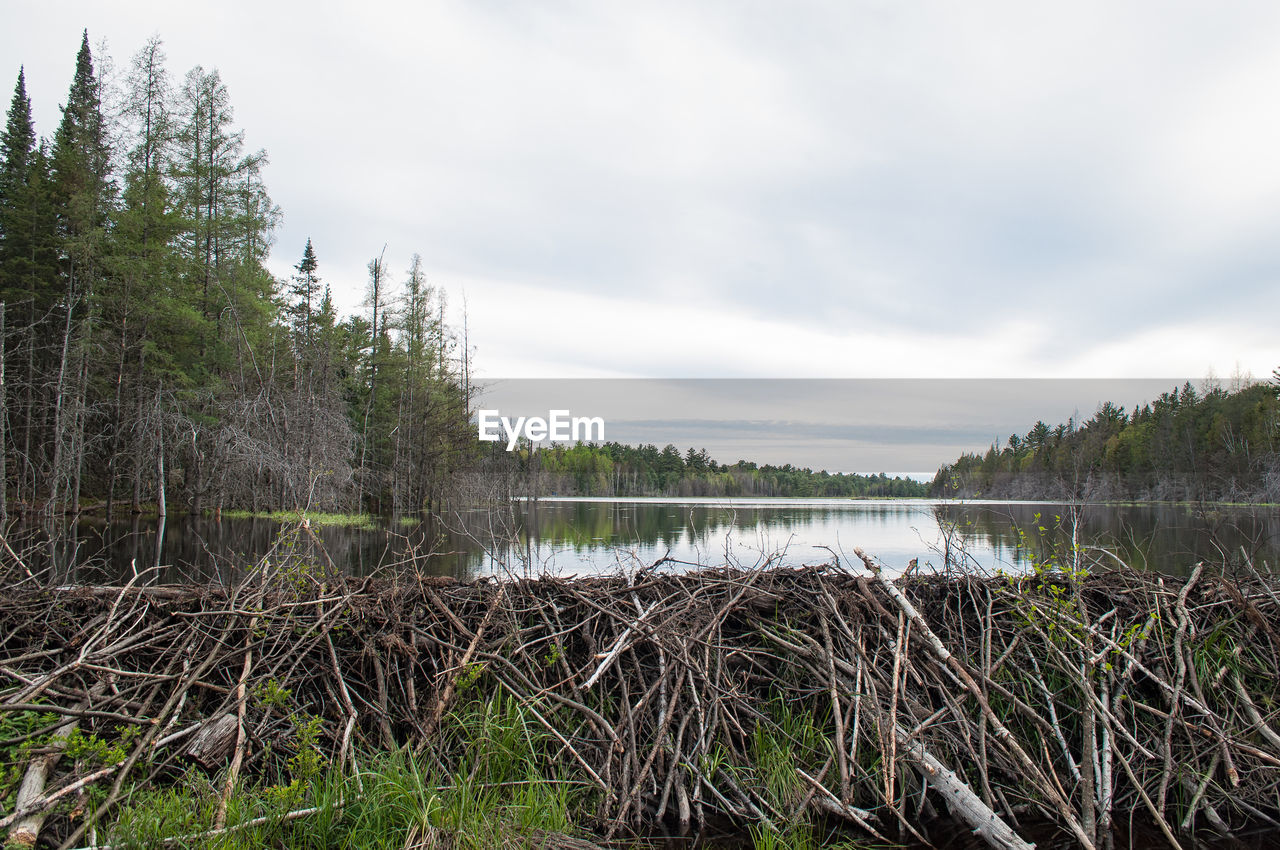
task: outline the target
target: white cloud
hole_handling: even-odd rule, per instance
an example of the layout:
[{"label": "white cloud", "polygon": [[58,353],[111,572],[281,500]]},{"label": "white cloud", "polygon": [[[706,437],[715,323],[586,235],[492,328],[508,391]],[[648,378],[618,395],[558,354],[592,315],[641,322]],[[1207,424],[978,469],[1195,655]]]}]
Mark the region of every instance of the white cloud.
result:
[{"label": "white cloud", "polygon": [[177,3],[11,3],[0,42],[0,73],[25,62],[40,133],[51,134],[68,85],[81,27],[108,39],[119,65],[154,31],[164,38],[175,78],[195,63],[220,67],[250,147],[269,151],[268,186],[286,213],[271,268],[286,275],[310,236],[341,305],[354,309],[363,293],[366,262],[386,244],[393,271],[421,252],[434,284],[467,292],[480,366],[491,374],[840,375],[1174,374],[1242,363],[1263,374],[1279,359],[1269,326],[1280,305],[1280,254],[1272,238],[1280,218],[1280,131],[1269,87],[1280,71],[1280,9],[1266,3],[1122,4],[807,2],[751,9],[721,2],[631,4],[393,3],[223,3],[218,14]]}]

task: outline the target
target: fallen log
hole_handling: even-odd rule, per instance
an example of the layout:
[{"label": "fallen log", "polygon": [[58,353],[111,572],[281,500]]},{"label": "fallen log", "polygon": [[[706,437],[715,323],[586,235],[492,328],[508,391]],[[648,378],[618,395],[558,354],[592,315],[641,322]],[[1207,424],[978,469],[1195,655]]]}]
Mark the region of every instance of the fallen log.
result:
[{"label": "fallen log", "polygon": [[[26,811],[32,812],[16,822],[9,830],[6,846],[34,847],[46,817],[47,807],[40,804],[49,802],[42,799],[49,777],[60,761],[65,751],[69,737],[79,729],[81,717],[72,716],[55,730],[50,745],[50,752],[34,757],[28,765],[17,793],[14,806],[14,815]],[[93,699],[102,696],[106,688],[106,682],[100,681],[89,691],[89,698],[80,703],[76,710],[84,711],[88,709]]]}]

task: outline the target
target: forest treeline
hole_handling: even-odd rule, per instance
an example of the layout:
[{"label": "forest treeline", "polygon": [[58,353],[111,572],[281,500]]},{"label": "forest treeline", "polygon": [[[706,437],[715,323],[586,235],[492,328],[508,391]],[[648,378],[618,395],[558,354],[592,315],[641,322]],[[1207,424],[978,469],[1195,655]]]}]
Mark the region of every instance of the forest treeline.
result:
[{"label": "forest treeline", "polygon": [[37,136],[24,71],[19,69],[0,142],[0,521],[23,511],[51,517],[88,508],[138,511],[152,505],[197,512],[225,507],[387,513],[419,512],[477,482],[481,491],[603,496],[1058,497],[1069,495],[1123,499],[1230,499],[1280,501],[1280,380],[1237,390],[1178,388],[1130,411],[1107,402],[1086,423],[1044,424],[942,468],[929,486],[905,478],[836,474],[786,465],[720,464],[701,451],[616,444],[555,446],[517,457],[481,449],[470,419],[471,397],[467,345],[446,322],[444,294],[429,283],[418,255],[401,272],[390,269],[383,253],[370,261],[364,311],[340,316],[309,239],[288,279],[278,280],[264,266],[282,213],[264,185],[265,151],[249,149],[218,71],[196,66],[177,81],[167,71],[162,43],[154,37],[108,82],[101,79],[85,33],[60,119],[50,136]]},{"label": "forest treeline", "polygon": [[37,137],[24,71],[19,70],[0,146],[0,477],[0,517],[20,511],[76,512],[91,504],[139,509],[148,503],[197,511],[221,507],[393,511],[419,510],[448,489],[451,475],[475,453],[468,412],[466,352],[445,322],[443,296],[428,283],[417,255],[402,276],[391,272],[382,256],[370,262],[365,313],[339,317],[310,240],[288,280],[275,280],[264,265],[281,213],[262,180],[267,154],[247,148],[244,132],[235,126],[229,94],[217,71],[195,66],[180,81],[170,78],[160,40],[150,39],[109,87],[100,77],[85,33],[60,121],[51,137]]},{"label": "forest treeline", "polygon": [[1271,383],[1256,383],[1231,391],[1213,385],[1197,391],[1189,382],[1129,411],[1106,401],[1087,422],[1050,425],[1039,421],[1024,435],[1011,435],[1002,446],[998,441],[983,454],[967,454],[939,470],[930,487],[931,495],[942,497],[1031,498],[1083,497],[1092,499],[1280,501],[1280,373],[1279,369]]},{"label": "forest treeline", "polygon": [[919,497],[927,494],[928,485],[903,477],[819,472],[790,465],[776,466],[740,460],[733,464],[722,464],[710,457],[706,449],[688,449],[682,454],[672,443],[659,450],[655,445],[630,446],[614,442],[599,444],[556,445],[536,451],[531,462],[530,492],[571,496],[790,497]]}]

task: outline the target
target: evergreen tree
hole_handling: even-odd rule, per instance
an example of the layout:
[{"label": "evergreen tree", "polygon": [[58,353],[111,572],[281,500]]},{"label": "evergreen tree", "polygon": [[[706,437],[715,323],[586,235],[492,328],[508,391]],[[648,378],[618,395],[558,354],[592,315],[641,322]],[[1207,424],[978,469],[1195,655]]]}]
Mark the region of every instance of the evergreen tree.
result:
[{"label": "evergreen tree", "polygon": [[30,328],[36,315],[47,310],[53,300],[55,252],[49,161],[43,142],[37,142],[25,80],[24,72],[20,71],[3,134],[0,138],[0,298],[11,306],[24,305],[21,313],[9,312],[10,328]]},{"label": "evergreen tree", "polygon": [[[245,153],[243,132],[233,126],[229,94],[216,71],[192,70],[178,92],[169,84],[161,41],[154,37],[135,55],[118,101],[108,110],[85,32],[65,105],[51,145],[38,140],[24,73],[20,70],[0,142],[0,303],[5,303],[0,360],[0,474],[26,509],[44,504],[49,514],[78,508],[81,491],[106,498],[108,512],[123,489],[136,512],[146,499],[178,498],[198,512],[207,498],[216,507],[420,508],[443,490],[475,442],[443,315],[443,300],[426,283],[420,258],[415,257],[402,299],[390,293],[382,257],[372,265],[371,316],[341,320],[319,275],[315,249],[309,240],[291,281],[275,282],[264,266],[279,214],[263,183],[264,152]],[[121,156],[115,160],[106,139],[120,139]]]},{"label": "evergreen tree", "polygon": [[[193,307],[184,317],[194,341],[181,350],[177,365],[184,382],[180,409],[181,429],[193,435],[186,443],[183,467],[193,510],[201,509],[205,495],[224,484],[212,475],[236,443],[224,430],[249,428],[248,422],[260,415],[251,404],[270,404],[275,358],[260,362],[257,354],[272,350],[275,282],[262,266],[279,212],[267,196],[258,171],[267,162],[264,151],[244,155],[244,132],[233,129],[230,97],[218,73],[198,66],[187,73],[180,99],[180,116],[172,168],[173,198],[182,225],[174,241],[180,293],[177,300]],[[255,442],[252,452],[280,467],[281,437],[277,433],[271,440]],[[279,499],[281,483],[277,474],[271,487]]]},{"label": "evergreen tree", "polygon": [[53,211],[55,215],[62,295],[57,324],[49,324],[50,347],[54,349],[52,420],[47,442],[51,443],[48,509],[55,512],[65,507],[78,512],[86,445],[90,367],[90,339],[94,331],[96,286],[103,269],[108,218],[114,189],[110,173],[111,158],[106,138],[100,88],[85,30],[77,57],[75,73],[54,139],[51,158]]},{"label": "evergreen tree", "polygon": [[19,281],[24,277],[24,265],[29,255],[29,233],[23,222],[28,201],[27,194],[36,153],[36,137],[31,114],[31,105],[26,90],[24,69],[20,69],[3,134],[0,138],[0,300],[11,302],[17,300],[22,287]]},{"label": "evergreen tree", "polygon": [[264,151],[244,155],[244,133],[233,129],[229,94],[217,71],[206,71],[197,65],[186,77],[181,98],[182,120],[176,138],[178,148],[173,171],[175,201],[184,225],[178,240],[189,295],[199,311],[198,343],[190,376],[201,382],[216,377],[217,367],[230,368],[233,347],[225,344],[238,338],[235,313],[245,308],[244,295],[272,288],[260,265],[270,243],[270,233],[280,214],[266,196],[258,173],[267,161]]},{"label": "evergreen tree", "polygon": [[62,245],[63,272],[73,293],[78,294],[92,285],[101,253],[113,187],[110,178],[111,155],[106,139],[99,83],[94,72],[93,59],[85,30],[76,62],[76,68],[60,124],[54,136],[51,160],[54,196]]},{"label": "evergreen tree", "polygon": [[292,300],[288,308],[294,334],[302,350],[310,349],[314,341],[312,323],[314,313],[319,306],[320,280],[317,275],[318,263],[310,238],[308,237],[301,260],[294,267],[297,272],[292,278],[287,292]]}]

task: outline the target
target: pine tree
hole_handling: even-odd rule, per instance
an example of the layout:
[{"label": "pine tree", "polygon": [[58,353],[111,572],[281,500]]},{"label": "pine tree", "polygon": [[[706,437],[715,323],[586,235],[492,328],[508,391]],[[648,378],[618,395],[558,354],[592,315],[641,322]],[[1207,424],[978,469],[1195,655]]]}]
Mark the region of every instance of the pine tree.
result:
[{"label": "pine tree", "polygon": [[0,138],[0,300],[12,303],[20,299],[30,250],[29,227],[23,226],[28,214],[28,191],[36,154],[36,139],[29,98],[26,91],[24,69],[20,69],[3,134]]},{"label": "pine tree", "polygon": [[[280,214],[267,197],[258,174],[267,161],[264,151],[243,155],[244,133],[233,129],[229,94],[217,71],[206,71],[198,66],[187,74],[181,97],[182,122],[177,135],[177,154],[174,164],[175,200],[183,219],[183,232],[178,240],[183,259],[188,292],[199,312],[198,344],[193,354],[191,377],[199,383],[216,376],[217,369],[231,367],[234,338],[227,340],[237,321],[248,317],[232,315],[245,306],[244,289],[262,291],[271,287],[260,265],[270,241],[269,234]],[[205,371],[207,366],[214,366],[214,376]]]},{"label": "pine tree", "polygon": [[0,205],[0,209],[7,207],[15,192],[25,181],[28,168],[36,146],[36,137],[31,112],[31,106],[25,84],[25,68],[20,68],[3,133],[0,137]]},{"label": "pine tree", "polygon": [[308,237],[301,260],[294,268],[298,273],[292,277],[288,292],[292,299],[288,309],[294,334],[300,350],[307,351],[313,346],[313,316],[319,306],[320,280],[316,273],[318,268],[318,262],[314,252],[311,239]]},{"label": "pine tree", "polygon": [[29,99],[26,92],[24,69],[20,69],[4,131],[0,138],[0,527],[7,523],[8,458],[9,450],[9,390],[4,380],[9,349],[5,323],[6,304],[17,291],[16,278],[22,275],[13,260],[22,258],[21,239],[23,232],[16,206],[24,201],[31,162],[35,149],[35,136]]},{"label": "pine tree", "polygon": [[99,83],[95,75],[93,59],[85,30],[77,57],[75,73],[59,127],[55,133],[52,152],[52,170],[55,202],[58,216],[65,274],[73,278],[73,288],[79,293],[81,281],[91,286],[94,266],[100,259],[101,243],[104,237],[113,186],[110,180],[110,152],[106,139]]},{"label": "pine tree", "polygon": [[106,231],[113,187],[110,178],[110,153],[106,140],[100,91],[85,30],[76,62],[76,69],[59,127],[55,134],[52,155],[52,196],[57,225],[62,292],[60,340],[53,343],[57,350],[54,387],[48,506],[50,511],[60,510],[68,496],[72,512],[78,511],[85,447],[89,367],[89,341],[94,329],[95,287],[103,266]]},{"label": "pine tree", "polygon": [[[0,473],[20,504],[76,511],[81,490],[113,502],[130,483],[135,511],[145,498],[181,497],[197,512],[203,498],[250,508],[313,505],[344,511],[358,506],[418,509],[439,494],[475,436],[467,426],[467,404],[443,316],[442,295],[427,285],[421,259],[415,256],[403,298],[391,295],[382,257],[371,264],[370,314],[340,321],[310,239],[290,281],[276,282],[264,268],[272,230],[280,215],[263,185],[264,152],[245,153],[244,134],[233,126],[229,96],[216,71],[192,70],[180,92],[171,87],[159,38],[152,38],[134,58],[119,101],[106,106],[86,31],[59,124],[49,144],[37,137],[24,72],[20,70],[0,142],[0,447]],[[120,139],[121,156],[114,160],[108,139]]]},{"label": "pine tree", "polygon": [[[276,283],[263,266],[279,211],[268,196],[259,172],[266,162],[265,152],[244,153],[244,133],[233,128],[229,93],[217,72],[197,66],[187,74],[180,96],[172,167],[173,199],[182,224],[174,242],[179,302],[192,306],[184,319],[192,341],[178,353],[177,364],[184,380],[180,426],[195,437],[184,443],[183,467],[192,510],[200,510],[206,493],[225,493],[226,479],[213,479],[232,440],[225,428],[266,427],[250,413],[249,400],[270,405],[276,368],[275,358],[258,356],[273,351],[278,319],[275,303]],[[280,434],[255,444],[254,451],[263,454],[262,464],[278,462]]]}]

